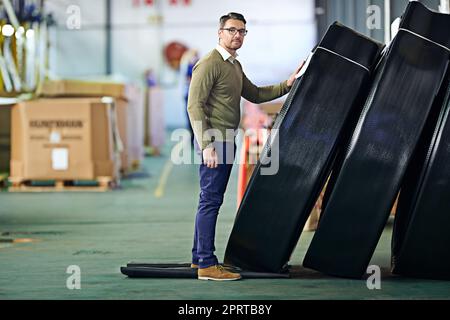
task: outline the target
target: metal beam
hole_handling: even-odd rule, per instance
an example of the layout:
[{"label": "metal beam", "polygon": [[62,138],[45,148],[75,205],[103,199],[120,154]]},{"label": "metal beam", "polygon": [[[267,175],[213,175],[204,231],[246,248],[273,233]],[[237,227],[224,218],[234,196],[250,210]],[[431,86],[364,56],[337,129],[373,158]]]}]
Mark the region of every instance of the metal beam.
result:
[{"label": "metal beam", "polygon": [[448,13],[446,14],[450,13],[450,1],[448,0],[440,0],[439,11],[443,13]]},{"label": "metal beam", "polygon": [[391,1],[389,0],[384,0],[384,40],[387,45],[391,40]]},{"label": "metal beam", "polygon": [[106,33],[105,50],[106,58],[105,56],[106,62],[106,75],[111,75],[112,73],[112,5],[111,0],[104,0],[106,1],[105,6],[106,4],[106,24],[105,28]]}]

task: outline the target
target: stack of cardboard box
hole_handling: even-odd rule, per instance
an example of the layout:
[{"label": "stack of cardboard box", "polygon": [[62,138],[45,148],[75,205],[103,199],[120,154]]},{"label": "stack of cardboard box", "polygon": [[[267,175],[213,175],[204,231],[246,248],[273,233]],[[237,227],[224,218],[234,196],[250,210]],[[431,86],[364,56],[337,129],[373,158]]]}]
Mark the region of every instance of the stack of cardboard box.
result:
[{"label": "stack of cardboard box", "polygon": [[[39,92],[40,98],[28,101],[22,101],[12,107],[11,116],[11,155],[9,180],[14,186],[26,181],[54,180],[59,182],[85,180],[110,181],[115,184],[119,182],[121,172],[127,172],[139,166],[143,153],[143,98],[138,88],[119,83],[91,82],[72,80],[62,80],[58,81],[46,81]],[[3,133],[4,129],[0,134],[0,144]],[[9,159],[9,154],[3,156]]]},{"label": "stack of cardboard box", "polygon": [[12,105],[8,104],[1,104],[0,107],[0,176],[9,172],[10,163],[10,149],[11,141],[10,143],[11,125],[11,111]]},{"label": "stack of cardboard box", "polygon": [[120,168],[123,173],[127,173],[139,167],[143,157],[144,151],[144,123],[143,119],[144,115],[144,106],[143,95],[139,87],[120,83],[73,80],[57,80],[55,81],[45,81],[43,85],[40,93],[42,97],[61,98],[92,97],[104,97],[106,96],[114,98],[114,107],[117,121],[116,123],[120,138],[118,144],[120,151],[121,164]]},{"label": "stack of cardboard box", "polygon": [[138,169],[143,159],[144,153],[144,94],[139,86],[127,85],[125,91],[126,99],[116,99],[116,109],[118,117],[118,125],[119,131],[123,144],[123,152],[121,153],[122,167],[122,171],[125,173]]},{"label": "stack of cardboard box", "polygon": [[144,116],[145,120],[144,134],[145,138],[144,142],[146,147],[148,148],[148,154],[158,156],[161,154],[161,150],[165,142],[165,129],[164,106],[164,96],[163,91],[159,86],[155,86],[147,88],[145,96],[145,114]]},{"label": "stack of cardboard box", "polygon": [[11,143],[12,144],[10,181],[15,185],[30,180],[55,180],[59,181],[76,180],[98,180],[106,177],[112,181],[118,182],[119,178],[118,168],[119,160],[116,148],[113,125],[113,99],[96,98],[75,98],[71,99],[39,99],[19,103],[12,108],[12,118]]}]

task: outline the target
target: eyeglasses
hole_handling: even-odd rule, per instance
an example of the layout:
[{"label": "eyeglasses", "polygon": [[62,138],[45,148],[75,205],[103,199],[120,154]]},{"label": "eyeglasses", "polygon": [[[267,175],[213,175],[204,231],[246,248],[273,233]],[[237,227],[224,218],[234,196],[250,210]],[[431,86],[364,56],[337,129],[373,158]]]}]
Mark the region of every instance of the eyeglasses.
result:
[{"label": "eyeglasses", "polygon": [[238,31],[241,36],[246,36],[248,32],[248,30],[244,29],[228,28],[221,28],[221,30],[227,30],[230,34],[234,36]]}]

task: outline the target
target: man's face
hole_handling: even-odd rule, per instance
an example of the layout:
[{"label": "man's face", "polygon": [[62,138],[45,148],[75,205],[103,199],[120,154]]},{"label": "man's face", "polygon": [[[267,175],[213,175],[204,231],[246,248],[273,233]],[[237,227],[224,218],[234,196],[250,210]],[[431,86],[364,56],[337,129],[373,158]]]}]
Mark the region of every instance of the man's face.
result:
[{"label": "man's face", "polygon": [[234,35],[228,30],[222,30],[226,29],[245,30],[245,25],[242,21],[234,19],[230,19],[226,21],[226,22],[224,27],[219,32],[219,37],[223,46],[228,49],[235,50],[241,48],[245,36],[240,34],[240,32],[236,32]]}]

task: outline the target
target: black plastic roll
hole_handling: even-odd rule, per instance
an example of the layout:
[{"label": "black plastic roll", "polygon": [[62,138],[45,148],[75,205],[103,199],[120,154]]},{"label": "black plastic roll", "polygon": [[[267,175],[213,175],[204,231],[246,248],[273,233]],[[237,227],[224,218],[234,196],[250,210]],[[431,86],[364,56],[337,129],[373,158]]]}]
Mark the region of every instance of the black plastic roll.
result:
[{"label": "black plastic roll", "polygon": [[[131,278],[177,278],[196,279],[198,270],[190,267],[190,264],[186,263],[175,264],[141,263],[128,263],[126,267],[121,267],[121,273]],[[265,273],[248,271],[237,268],[228,267],[232,271],[240,273],[243,279],[285,279],[290,277],[289,272],[279,273]]]},{"label": "black plastic roll", "polygon": [[154,268],[152,267],[159,268],[190,268],[191,264],[189,263],[149,263],[133,262],[129,262],[128,264],[127,262],[127,267],[135,267]]},{"label": "black plastic roll", "polygon": [[[426,278],[450,280],[450,161],[450,85],[445,90],[445,99],[434,130],[429,143],[418,149],[414,158],[415,162],[408,170],[402,188],[394,224],[392,242],[392,272],[401,275]],[[423,139],[428,142],[428,136]]]},{"label": "black plastic roll", "polygon": [[377,73],[376,79],[353,136],[329,199],[324,209],[321,220],[303,262],[304,266],[332,275],[359,279],[365,272],[384,228],[407,168],[425,125],[433,113],[433,106],[448,68],[450,49],[450,16],[433,12],[418,2],[409,2],[401,23],[399,32],[393,41]]},{"label": "black plastic roll", "polygon": [[140,267],[128,266],[126,267],[121,267],[121,273],[131,278],[178,278],[197,279],[197,270],[189,267],[178,267],[174,268],[162,267]]},{"label": "black plastic roll", "polygon": [[[227,246],[224,259],[225,263],[248,270],[268,272],[279,272],[284,269],[297,243],[303,227],[330,172],[338,150],[343,144],[343,138],[347,135],[347,131],[355,125],[370,87],[371,72],[378,61],[382,45],[338,23],[333,23],[320,43],[315,49],[304,75],[296,81],[277,119],[267,142],[250,180],[237,214]],[[267,174],[263,171],[278,168],[276,174]],[[274,159],[278,149],[278,164]]]}]

